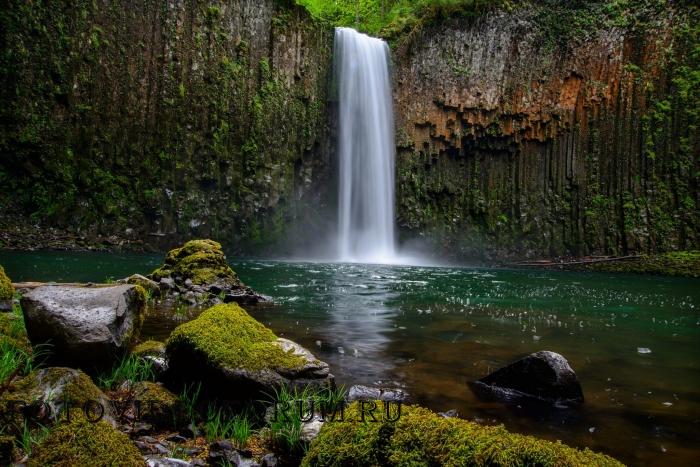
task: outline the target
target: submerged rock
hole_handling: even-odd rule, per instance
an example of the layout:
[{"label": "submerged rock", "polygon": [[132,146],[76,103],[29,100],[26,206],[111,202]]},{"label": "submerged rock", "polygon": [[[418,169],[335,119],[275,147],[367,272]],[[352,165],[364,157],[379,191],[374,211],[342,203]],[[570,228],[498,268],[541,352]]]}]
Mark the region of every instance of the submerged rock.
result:
[{"label": "submerged rock", "polygon": [[47,351],[49,361],[56,364],[89,369],[108,368],[127,351],[134,338],[138,336],[144,317],[146,301],[144,290],[139,286],[127,285],[103,287],[41,286],[24,295],[21,300],[28,336],[33,346],[43,345]]},{"label": "submerged rock", "polygon": [[242,283],[235,272],[229,266],[220,244],[212,240],[191,240],[179,248],[171,250],[166,256],[164,265],[153,271],[149,277],[158,284],[160,291],[166,296],[183,295],[190,304],[202,303],[211,304],[215,301],[222,301],[228,303],[234,302],[243,305],[254,304],[267,299]]},{"label": "submerged rock", "polygon": [[315,358],[308,350],[289,340],[279,338],[270,330],[250,316],[236,304],[219,304],[205,311],[196,319],[180,326],[174,330],[166,344],[170,377],[181,382],[203,382],[202,390],[214,392],[229,398],[252,397],[268,394],[283,385],[310,385],[322,386],[332,381],[328,365]]},{"label": "submerged rock", "polygon": [[578,378],[566,359],[562,355],[549,351],[540,351],[527,356],[486,376],[472,385],[478,395],[487,395],[505,399],[531,398],[553,404],[579,404],[583,402],[584,398]]}]

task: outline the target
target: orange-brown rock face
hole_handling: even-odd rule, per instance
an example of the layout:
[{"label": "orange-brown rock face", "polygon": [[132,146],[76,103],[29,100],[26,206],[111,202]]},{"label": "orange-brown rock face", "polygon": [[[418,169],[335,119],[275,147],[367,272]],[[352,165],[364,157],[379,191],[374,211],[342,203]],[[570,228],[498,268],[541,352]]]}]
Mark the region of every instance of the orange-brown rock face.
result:
[{"label": "orange-brown rock face", "polygon": [[[566,44],[551,41],[533,13],[517,10],[512,13],[493,12],[477,19],[455,18],[427,28],[395,49],[395,97],[398,147],[397,208],[403,229],[439,240],[446,249],[460,256],[527,256],[629,252],[699,246],[698,213],[686,208],[681,199],[697,201],[697,137],[671,82],[688,46],[676,32],[686,18],[672,11],[656,14],[642,31],[610,26],[588,31]],[[672,107],[671,112],[658,112],[665,101]]]}]

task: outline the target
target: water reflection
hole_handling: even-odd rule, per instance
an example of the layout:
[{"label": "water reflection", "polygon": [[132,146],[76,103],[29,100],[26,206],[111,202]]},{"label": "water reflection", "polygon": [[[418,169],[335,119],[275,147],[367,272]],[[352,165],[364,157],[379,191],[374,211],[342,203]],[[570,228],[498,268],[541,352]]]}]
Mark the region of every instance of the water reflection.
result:
[{"label": "water reflection", "polygon": [[319,347],[323,350],[325,355],[330,355],[333,361],[329,362],[339,378],[364,383],[376,382],[378,375],[389,374],[394,362],[386,358],[386,351],[394,329],[394,320],[400,311],[392,303],[398,296],[383,279],[385,272],[381,266],[373,266],[349,264],[338,264],[330,277],[332,288],[328,292],[331,297],[331,305],[325,327],[317,332],[321,338]]}]

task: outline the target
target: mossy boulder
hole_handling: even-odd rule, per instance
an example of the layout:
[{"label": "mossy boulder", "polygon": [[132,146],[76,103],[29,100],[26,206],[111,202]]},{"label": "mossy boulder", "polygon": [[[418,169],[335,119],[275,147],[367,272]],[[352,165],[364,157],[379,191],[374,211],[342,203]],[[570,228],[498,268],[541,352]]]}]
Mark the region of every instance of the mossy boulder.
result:
[{"label": "mossy boulder", "polygon": [[164,265],[150,273],[149,278],[159,283],[162,293],[167,296],[176,294],[181,300],[188,301],[193,305],[198,303],[235,302],[241,304],[253,304],[267,299],[243,284],[228,264],[220,244],[212,240],[190,240],[181,247],[171,250],[166,256]]},{"label": "mossy boulder", "polygon": [[146,296],[142,287],[135,285],[118,285],[102,287],[41,286],[24,295],[21,300],[27,332],[32,345],[46,345],[49,363],[56,365],[62,365],[92,370],[110,369],[126,352],[138,336],[145,315],[146,303]]},{"label": "mossy boulder", "polygon": [[284,384],[304,384],[323,385],[331,381],[328,365],[318,360],[307,350],[289,340],[279,338],[269,329],[257,321],[236,304],[219,304],[205,311],[196,319],[176,328],[166,343],[166,349],[169,365],[169,374],[183,382],[202,381],[204,390],[212,390],[226,396],[244,397],[268,393]]},{"label": "mossy boulder", "polygon": [[44,466],[48,465],[69,467],[86,465],[113,466],[145,466],[146,464],[140,452],[125,434],[120,432],[107,423],[102,421],[93,424],[78,412],[69,422],[63,423],[54,428],[50,433],[33,451],[28,466]]},{"label": "mossy boulder", "polygon": [[186,419],[183,405],[177,396],[161,385],[162,384],[147,381],[143,381],[132,384],[130,388],[133,394],[134,400],[139,402],[139,419],[158,428],[177,429]]},{"label": "mossy boulder", "polygon": [[0,397],[0,413],[6,414],[8,425],[12,433],[18,433],[22,430],[24,419],[28,417],[29,421],[40,422],[44,424],[48,421],[54,421],[65,417],[66,404],[70,405],[70,416],[85,409],[91,413],[97,415],[102,411],[103,415],[102,419],[111,424],[116,424],[110,400],[93,382],[89,376],[77,369],[57,367],[36,370],[19,380],[14,381]]},{"label": "mossy boulder", "polygon": [[[421,465],[457,466],[474,465],[519,466],[528,465],[551,466],[619,466],[623,465],[611,457],[588,450],[578,450],[565,445],[509,432],[502,426],[486,426],[456,418],[445,418],[419,406],[402,406],[399,420],[392,422],[384,417],[382,403],[377,401],[378,410],[374,412],[376,423],[368,414],[362,422],[360,403],[353,403],[345,409],[344,421],[326,422],[302,462],[302,466],[365,466],[394,465],[398,466]],[[393,405],[390,413],[392,419],[397,415]]]},{"label": "mossy boulder", "polygon": [[5,273],[4,268],[0,265],[0,312],[5,311],[12,311],[12,301],[14,294],[15,290],[13,286],[11,281]]}]

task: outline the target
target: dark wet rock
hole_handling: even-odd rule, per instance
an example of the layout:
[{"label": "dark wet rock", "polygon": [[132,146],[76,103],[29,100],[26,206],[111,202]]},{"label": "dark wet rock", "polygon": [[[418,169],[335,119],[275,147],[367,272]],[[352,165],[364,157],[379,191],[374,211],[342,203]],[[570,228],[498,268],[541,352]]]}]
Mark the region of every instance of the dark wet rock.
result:
[{"label": "dark wet rock", "polygon": [[182,443],[187,441],[187,438],[177,434],[174,434],[167,437],[166,440],[170,442],[177,443]]},{"label": "dark wet rock", "polygon": [[145,293],[141,287],[133,285],[120,285],[104,287],[45,286],[38,287],[24,295],[21,300],[28,336],[33,346],[43,345],[46,350],[49,363],[63,365],[91,370],[111,368],[114,362],[123,356],[139,333],[144,317],[146,302]]},{"label": "dark wet rock", "polygon": [[236,449],[230,441],[226,440],[220,440],[212,443],[209,448],[209,454],[207,460],[210,464],[218,466],[223,465],[229,465],[241,467],[252,467],[260,465],[251,458],[252,454],[248,451],[248,452]]},{"label": "dark wet rock", "polygon": [[308,350],[289,340],[276,337],[270,330],[247,314],[242,308],[234,304],[221,304],[206,310],[197,318],[176,328],[171,335],[166,346],[169,365],[168,375],[182,383],[202,382],[204,391],[215,392],[222,397],[233,398],[257,398],[271,393],[283,385],[292,386],[310,386],[322,387],[332,383],[332,378],[327,364],[317,359]]},{"label": "dark wet rock", "polygon": [[211,304],[214,298],[225,301],[248,305],[260,302],[268,301],[268,297],[258,294],[241,282],[237,275],[229,266],[220,244],[211,240],[193,240],[186,243],[181,247],[171,250],[166,256],[164,264],[149,275],[150,279],[159,283],[161,289],[166,296],[174,297],[177,291],[181,294],[181,299],[191,306],[198,304]]},{"label": "dark wet rock", "polygon": [[0,435],[0,465],[11,465],[14,455],[14,446],[15,438],[12,436]]},{"label": "dark wet rock", "polygon": [[351,402],[359,400],[379,400],[387,402],[404,402],[407,398],[407,393],[400,389],[371,387],[362,385],[354,385],[349,389],[346,401]]},{"label": "dark wet rock", "polygon": [[533,399],[544,402],[559,405],[573,405],[582,403],[584,398],[578,378],[566,359],[562,355],[549,351],[541,351],[529,355],[513,363],[494,372],[471,385],[477,395],[512,401],[522,398]]}]

